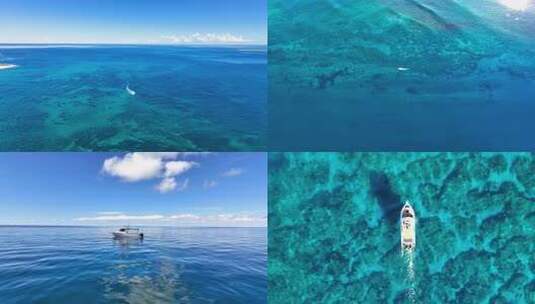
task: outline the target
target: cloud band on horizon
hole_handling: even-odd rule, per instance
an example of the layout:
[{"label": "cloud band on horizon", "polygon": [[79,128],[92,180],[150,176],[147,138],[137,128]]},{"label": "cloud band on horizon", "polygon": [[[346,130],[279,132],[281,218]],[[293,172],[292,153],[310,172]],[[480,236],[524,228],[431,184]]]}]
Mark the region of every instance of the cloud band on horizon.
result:
[{"label": "cloud band on horizon", "polygon": [[168,215],[155,214],[139,215],[128,215],[123,213],[113,212],[99,212],[96,216],[75,218],[74,221],[81,222],[95,222],[93,223],[112,222],[117,223],[133,221],[153,224],[170,224],[192,226],[242,226],[263,227],[267,227],[267,216],[263,215],[246,213],[240,213],[236,214],[232,213],[227,213],[207,215],[197,215],[189,213],[185,213]]},{"label": "cloud band on horizon", "polygon": [[213,33],[193,33],[195,34],[181,35],[162,35],[161,37],[164,43],[165,42],[176,44],[240,44],[252,42],[251,40],[246,39],[240,35],[236,35],[228,33],[221,34]]}]

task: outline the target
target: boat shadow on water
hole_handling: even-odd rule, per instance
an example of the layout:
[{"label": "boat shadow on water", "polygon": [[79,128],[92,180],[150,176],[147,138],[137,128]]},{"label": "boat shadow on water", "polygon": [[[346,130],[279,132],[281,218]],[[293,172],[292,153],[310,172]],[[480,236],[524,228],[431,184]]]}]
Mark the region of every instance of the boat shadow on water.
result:
[{"label": "boat shadow on water", "polygon": [[388,176],[385,172],[373,171],[368,174],[369,176],[370,192],[375,198],[381,209],[384,217],[388,222],[391,225],[398,223],[399,218],[398,211],[402,208],[403,204],[401,196],[394,191]]}]

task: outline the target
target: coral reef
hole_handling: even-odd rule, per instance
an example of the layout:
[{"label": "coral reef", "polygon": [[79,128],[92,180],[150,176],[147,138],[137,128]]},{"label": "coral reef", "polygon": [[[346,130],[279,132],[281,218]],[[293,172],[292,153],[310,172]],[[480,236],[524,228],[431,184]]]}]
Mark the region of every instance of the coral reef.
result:
[{"label": "coral reef", "polygon": [[[534,130],[535,102],[535,5],[524,11],[513,11],[497,0],[376,0],[271,0],[269,4],[269,126],[270,150],[277,151],[534,151],[535,147],[528,130]],[[498,122],[511,122],[507,127]]]},{"label": "coral reef", "polygon": [[[270,157],[269,188],[269,303],[488,303],[533,303],[535,299],[535,190],[534,186],[535,166],[535,154],[525,153],[271,153]],[[410,200],[417,214],[417,245],[414,257],[414,278],[411,283],[406,276],[407,268],[400,253],[399,238],[399,211],[404,200]]]},{"label": "coral reef", "polygon": [[[21,66],[0,72],[0,150],[5,151],[234,151],[263,151],[266,146],[267,120],[267,101],[266,52],[264,47],[250,46],[216,48],[160,47],[156,46],[112,47],[97,46],[61,48],[55,47],[39,48],[28,46],[4,49],[0,46],[0,50]],[[138,94],[132,97],[126,90],[127,85]]]}]

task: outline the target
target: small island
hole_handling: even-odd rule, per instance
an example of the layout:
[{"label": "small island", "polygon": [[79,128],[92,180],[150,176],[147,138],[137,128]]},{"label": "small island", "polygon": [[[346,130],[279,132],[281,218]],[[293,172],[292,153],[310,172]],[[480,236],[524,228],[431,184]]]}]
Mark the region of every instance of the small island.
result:
[{"label": "small island", "polygon": [[8,64],[4,64],[0,63],[0,70],[14,68],[18,67],[16,66],[18,65]]}]

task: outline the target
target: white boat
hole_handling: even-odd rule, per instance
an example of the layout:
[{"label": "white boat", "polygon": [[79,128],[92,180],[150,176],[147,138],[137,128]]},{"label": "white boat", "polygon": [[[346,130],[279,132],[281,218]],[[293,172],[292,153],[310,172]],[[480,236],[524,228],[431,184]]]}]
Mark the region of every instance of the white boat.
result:
[{"label": "white boat", "polygon": [[0,70],[9,69],[15,68],[19,66],[12,64],[4,64],[0,63]]},{"label": "white boat", "polygon": [[128,84],[126,87],[126,89],[127,93],[132,96],[135,96],[136,94],[136,92],[131,89],[130,88]]},{"label": "white boat", "polygon": [[141,233],[139,228],[132,228],[127,226],[119,229],[119,230],[112,233],[115,239],[142,239],[144,238],[144,234],[142,232]]},{"label": "white boat", "polygon": [[400,213],[401,235],[401,250],[414,250],[416,243],[416,218],[415,213],[413,208],[407,200],[402,208]]}]

